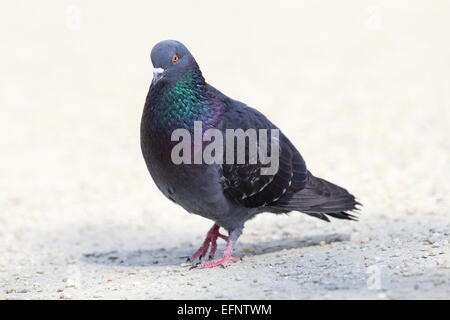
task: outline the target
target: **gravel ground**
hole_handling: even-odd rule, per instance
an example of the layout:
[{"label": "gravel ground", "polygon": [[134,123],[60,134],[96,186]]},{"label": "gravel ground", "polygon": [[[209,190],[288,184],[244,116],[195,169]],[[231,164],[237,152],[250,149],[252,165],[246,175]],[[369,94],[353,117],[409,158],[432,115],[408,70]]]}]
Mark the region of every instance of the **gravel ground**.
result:
[{"label": "gravel ground", "polygon": [[[450,130],[450,45],[447,40],[450,23],[449,1],[354,1],[321,1],[277,1],[275,5],[247,2],[225,2],[213,6],[207,1],[195,7],[185,2],[153,5],[146,1],[127,2],[45,1],[33,4],[12,1],[1,14],[0,148],[0,299],[212,299],[216,298],[269,299],[450,299]],[[352,190],[364,205],[359,222],[337,221],[326,223],[299,213],[280,216],[263,214],[248,222],[235,252],[244,260],[224,268],[191,271],[181,257],[189,255],[199,244],[212,222],[187,213],[163,197],[149,177],[139,149],[139,121],[145,97],[151,78],[150,49],[157,41],[171,37],[182,41],[190,47],[209,82],[229,95],[261,110],[287,134],[304,156],[312,173]]]}]

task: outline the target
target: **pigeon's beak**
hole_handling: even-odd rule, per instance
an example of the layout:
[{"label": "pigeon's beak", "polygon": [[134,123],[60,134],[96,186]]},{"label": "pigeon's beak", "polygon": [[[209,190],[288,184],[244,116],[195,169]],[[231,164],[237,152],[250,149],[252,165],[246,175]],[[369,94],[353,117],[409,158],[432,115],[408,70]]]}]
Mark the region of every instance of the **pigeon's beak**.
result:
[{"label": "pigeon's beak", "polygon": [[163,76],[164,69],[160,68],[154,68],[153,71],[153,78],[152,83],[156,83],[160,78],[161,80],[162,74]]}]

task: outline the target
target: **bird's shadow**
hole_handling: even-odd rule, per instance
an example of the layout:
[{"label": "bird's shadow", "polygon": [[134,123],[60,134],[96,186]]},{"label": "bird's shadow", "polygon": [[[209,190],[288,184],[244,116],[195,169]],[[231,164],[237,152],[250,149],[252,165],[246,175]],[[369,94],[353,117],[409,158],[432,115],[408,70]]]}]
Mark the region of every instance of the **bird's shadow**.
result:
[{"label": "bird's shadow", "polygon": [[[82,258],[86,263],[99,264],[112,266],[135,267],[162,266],[168,266],[179,265],[185,261],[188,255],[193,254],[193,248],[189,247],[172,247],[170,248],[162,248],[140,249],[128,251],[100,251],[85,253]],[[335,242],[350,241],[350,235],[346,234],[338,234],[334,234],[318,235],[314,236],[294,238],[288,238],[264,242],[252,243],[240,243],[237,249],[236,255],[242,257],[249,256],[253,256],[298,248],[320,245],[325,245]]]}]

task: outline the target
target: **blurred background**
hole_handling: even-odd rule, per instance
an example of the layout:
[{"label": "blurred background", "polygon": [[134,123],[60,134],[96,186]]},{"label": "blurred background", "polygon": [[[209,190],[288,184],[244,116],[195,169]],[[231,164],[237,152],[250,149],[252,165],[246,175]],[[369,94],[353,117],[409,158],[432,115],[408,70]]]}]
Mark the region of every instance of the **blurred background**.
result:
[{"label": "blurred background", "polygon": [[[202,218],[189,215],[161,195],[148,174],[139,146],[140,117],[152,76],[152,65],[149,57],[152,46],[160,40],[175,39],[184,43],[196,58],[207,81],[227,95],[258,109],[282,129],[303,155],[313,173],[348,188],[364,205],[361,222],[352,225],[339,221],[327,225],[299,213],[283,218],[263,214],[248,224],[248,233],[242,237],[244,243],[256,243],[284,230],[288,236],[333,232],[354,233],[354,238],[386,240],[376,232],[392,227],[395,239],[411,234],[444,234],[449,227],[450,161],[450,41],[450,5],[448,1],[383,1],[379,0],[309,1],[64,1],[3,1],[0,16],[0,284],[6,295],[25,287],[30,297],[59,297],[57,279],[64,278],[68,264],[82,265],[82,275],[95,268],[79,261],[82,254],[96,250],[130,250],[171,247],[188,254],[197,244],[211,223]],[[183,297],[161,287],[153,287],[163,297]],[[81,297],[96,297],[89,289],[86,284]],[[141,261],[145,265],[153,256],[149,252]],[[101,273],[104,266],[91,264]],[[97,296],[104,297],[104,287]],[[168,253],[168,259],[179,251]],[[189,297],[200,297],[188,292]]]}]

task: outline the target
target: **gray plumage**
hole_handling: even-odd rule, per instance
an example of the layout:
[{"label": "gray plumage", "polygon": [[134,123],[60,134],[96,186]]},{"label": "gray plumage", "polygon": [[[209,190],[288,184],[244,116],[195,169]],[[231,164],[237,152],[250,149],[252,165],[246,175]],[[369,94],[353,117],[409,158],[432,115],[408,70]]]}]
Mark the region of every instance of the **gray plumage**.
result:
[{"label": "gray plumage", "polygon": [[341,219],[355,219],[348,211],[356,210],[358,203],[353,195],[343,188],[319,178],[314,177],[307,169],[305,162],[299,152],[284,134],[280,131],[279,140],[279,169],[274,175],[262,175],[260,170],[263,165],[259,162],[255,164],[246,163],[242,164],[184,164],[176,165],[171,160],[171,149],[175,144],[169,139],[173,130],[182,127],[192,132],[194,121],[202,121],[204,128],[216,128],[223,132],[227,129],[279,129],[262,114],[241,102],[231,99],[206,83],[196,61],[184,45],[176,41],[164,41],[157,44],[152,51],[152,60],[154,67],[163,70],[152,83],[146,101],[141,123],[141,145],[144,158],[151,176],[163,194],[189,212],[208,218],[229,232],[231,244],[235,242],[240,235],[246,221],[262,212],[283,213],[298,211],[328,221],[328,216]]}]

